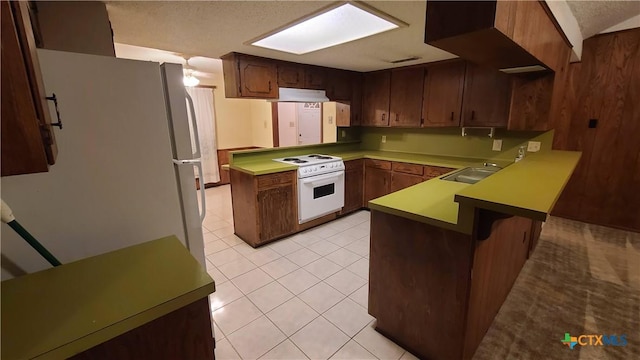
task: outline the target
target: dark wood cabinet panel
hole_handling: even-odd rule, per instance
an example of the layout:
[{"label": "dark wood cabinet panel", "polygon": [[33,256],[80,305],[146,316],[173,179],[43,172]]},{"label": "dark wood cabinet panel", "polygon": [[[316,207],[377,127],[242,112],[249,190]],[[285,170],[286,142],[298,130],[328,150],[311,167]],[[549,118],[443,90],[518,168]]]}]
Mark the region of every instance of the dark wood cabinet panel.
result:
[{"label": "dark wood cabinet panel", "polygon": [[425,69],[422,67],[413,67],[409,68],[395,69],[391,71],[390,95],[389,106],[389,125],[400,127],[419,127],[422,122],[422,112],[423,94]]},{"label": "dark wood cabinet panel", "polygon": [[265,99],[278,97],[278,75],[276,63],[272,60],[235,53],[230,53],[222,57],[223,65],[223,71],[225,82],[225,96],[228,98],[260,98]]},{"label": "dark wood cabinet panel", "polygon": [[70,357],[69,360],[100,360],[123,359],[192,359],[211,360],[215,359],[214,352],[215,345],[212,330],[210,307],[207,297],[205,297],[161,317],[146,323],[94,347]]},{"label": "dark wood cabinet panel", "polygon": [[497,69],[536,65],[541,65],[557,71],[558,67],[556,50],[570,45],[545,2],[541,1],[431,1],[426,9],[425,42],[431,45],[457,55],[465,59]]},{"label": "dark wood cabinet panel", "polygon": [[332,101],[350,101],[352,97],[352,85],[355,80],[354,76],[351,72],[342,70],[329,70],[327,73],[327,97]]},{"label": "dark wood cabinet panel", "polygon": [[431,166],[424,166],[424,176],[425,180],[428,180],[435,177],[438,177],[445,174],[455,170],[456,169],[450,168]]},{"label": "dark wood cabinet panel", "polygon": [[278,76],[278,87],[298,88],[302,88],[304,85],[304,71],[303,67],[295,64],[288,64],[278,64],[277,68]]},{"label": "dark wood cabinet panel", "polygon": [[239,61],[241,92],[242,96],[255,97],[264,97],[275,98],[278,94],[276,83],[276,68],[275,64],[265,61],[246,58],[242,57]]},{"label": "dark wood cabinet panel", "polygon": [[423,177],[419,175],[415,175],[393,171],[391,175],[391,179],[390,192],[394,192],[415,185],[424,181]]},{"label": "dark wood cabinet panel", "polygon": [[295,187],[292,183],[258,191],[258,209],[260,229],[259,234],[260,244],[292,233],[295,232],[297,215],[295,211],[296,207]]},{"label": "dark wood cabinet panel", "polygon": [[306,67],[305,69],[304,88],[309,89],[313,89],[322,90],[326,89],[326,69],[319,67]]},{"label": "dark wood cabinet panel", "polygon": [[366,73],[363,75],[362,104],[362,120],[361,124],[364,126],[389,126],[389,102],[391,74],[390,71],[381,71],[379,72]]},{"label": "dark wood cabinet panel", "polygon": [[425,81],[423,107],[422,112],[424,119],[423,126],[428,127],[455,127],[460,126],[464,82],[465,76],[465,62],[460,60],[456,60],[450,62],[440,63],[428,66]]},{"label": "dark wood cabinet panel", "polygon": [[352,74],[352,89],[351,87],[352,94],[350,106],[351,118],[351,126],[358,126],[362,124],[362,74],[358,73]]},{"label": "dark wood cabinet panel", "polygon": [[511,82],[509,75],[504,74],[496,70],[479,66],[471,63],[467,63],[464,89],[462,115],[462,126],[469,126],[507,127]]},{"label": "dark wood cabinet panel", "polygon": [[2,23],[1,35],[2,49],[1,56],[2,78],[1,82],[2,114],[2,133],[1,145],[2,149],[1,170],[2,176],[41,172],[48,172],[48,166],[55,163],[57,152],[48,106],[46,102],[34,40],[26,2],[11,2],[1,1]]},{"label": "dark wood cabinet panel", "polygon": [[297,231],[297,171],[292,171],[256,176],[232,169],[230,171],[232,200],[234,219],[245,219],[245,221],[235,221],[235,233],[251,246],[255,247],[293,233]]},{"label": "dark wood cabinet panel", "polygon": [[398,162],[393,162],[392,165],[392,170],[395,172],[399,172],[409,174],[422,176],[424,171],[423,165],[413,164]]},{"label": "dark wood cabinet panel", "polygon": [[364,202],[365,206],[368,206],[368,202],[373,199],[389,194],[391,191],[390,184],[391,186],[391,172],[392,171],[373,167],[365,166],[364,195]]},{"label": "dark wood cabinet panel", "polygon": [[353,160],[345,162],[345,201],[344,206],[340,214],[343,215],[358,210],[363,207],[363,193],[364,169],[363,160]]}]

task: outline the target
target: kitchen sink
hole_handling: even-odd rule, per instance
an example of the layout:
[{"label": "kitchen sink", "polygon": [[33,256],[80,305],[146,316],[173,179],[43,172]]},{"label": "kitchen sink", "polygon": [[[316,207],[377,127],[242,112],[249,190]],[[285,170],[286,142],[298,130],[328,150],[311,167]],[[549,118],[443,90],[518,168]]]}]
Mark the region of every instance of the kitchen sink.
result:
[{"label": "kitchen sink", "polygon": [[497,172],[502,169],[494,166],[484,166],[482,167],[468,167],[458,171],[445,177],[441,178],[443,180],[474,184]]}]

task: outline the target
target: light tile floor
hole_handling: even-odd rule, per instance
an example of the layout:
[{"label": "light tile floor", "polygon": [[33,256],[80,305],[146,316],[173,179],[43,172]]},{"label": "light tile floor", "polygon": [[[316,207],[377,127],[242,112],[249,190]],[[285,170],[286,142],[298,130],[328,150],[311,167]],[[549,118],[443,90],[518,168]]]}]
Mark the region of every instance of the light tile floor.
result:
[{"label": "light tile floor", "polygon": [[367,313],[369,237],[369,212],[362,211],[267,245],[254,249],[234,235],[230,187],[226,185],[206,190],[207,215],[203,225],[208,272],[216,282],[217,291],[210,296],[215,328],[216,359],[416,359],[412,355],[374,330],[375,320]]}]

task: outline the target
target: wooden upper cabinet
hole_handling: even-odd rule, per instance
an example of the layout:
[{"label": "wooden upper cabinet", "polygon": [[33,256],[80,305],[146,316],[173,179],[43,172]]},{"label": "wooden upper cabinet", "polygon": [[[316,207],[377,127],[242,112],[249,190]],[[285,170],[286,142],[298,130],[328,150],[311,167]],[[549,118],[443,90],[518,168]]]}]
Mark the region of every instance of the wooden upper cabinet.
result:
[{"label": "wooden upper cabinet", "polygon": [[424,81],[424,67],[407,68],[395,69],[391,71],[389,109],[389,125],[400,127],[418,127],[421,125]]},{"label": "wooden upper cabinet", "polygon": [[496,70],[469,63],[467,63],[464,89],[462,113],[462,126],[468,126],[507,127],[511,90],[511,80],[509,76]]},{"label": "wooden upper cabinet", "polygon": [[364,126],[389,126],[389,110],[391,71],[379,71],[363,74],[362,89],[362,120],[361,124]]},{"label": "wooden upper cabinet", "polygon": [[351,126],[351,117],[350,104],[342,102],[336,102],[336,126],[343,127],[347,127]]},{"label": "wooden upper cabinet", "polygon": [[307,66],[305,69],[304,88],[309,89],[323,90],[326,89],[326,72],[325,68],[312,66]]},{"label": "wooden upper cabinet", "polygon": [[341,100],[346,101],[350,101],[352,97],[352,87],[354,81],[356,81],[354,74],[348,71],[340,70],[329,70],[327,73],[327,97],[332,101],[336,101]]},{"label": "wooden upper cabinet", "polygon": [[49,111],[40,71],[27,2],[11,2],[1,1],[1,41],[2,47],[0,63],[2,68],[1,89],[1,110],[2,114],[1,129],[1,170],[2,176],[42,172],[48,171],[48,165],[54,164],[57,152]]},{"label": "wooden upper cabinet", "polygon": [[423,126],[428,127],[456,127],[460,125],[463,92],[465,75],[465,61],[456,60],[454,61],[434,64],[427,67],[424,89],[422,114],[424,118]]},{"label": "wooden upper cabinet", "polygon": [[225,96],[228,98],[257,98],[266,99],[278,97],[278,76],[276,63],[272,60],[240,54],[235,53],[231,53],[222,57],[223,63],[223,71],[225,86]]},{"label": "wooden upper cabinet", "polygon": [[429,0],[426,11],[425,43],[455,54],[465,59],[497,69],[537,65],[543,66],[556,71],[560,66],[558,53],[562,48],[572,46],[551,14],[547,4],[543,1],[445,1]]},{"label": "wooden upper cabinet", "polygon": [[284,63],[282,64],[278,64],[277,68],[278,76],[278,87],[297,88],[302,88],[304,85],[304,69],[301,65]]}]

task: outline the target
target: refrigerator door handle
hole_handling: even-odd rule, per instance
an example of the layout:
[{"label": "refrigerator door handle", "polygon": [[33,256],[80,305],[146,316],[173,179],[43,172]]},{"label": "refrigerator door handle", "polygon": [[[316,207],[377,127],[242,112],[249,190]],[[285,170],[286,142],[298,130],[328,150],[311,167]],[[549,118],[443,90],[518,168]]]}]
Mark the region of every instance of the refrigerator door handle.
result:
[{"label": "refrigerator door handle", "polygon": [[201,158],[201,149],[200,145],[198,129],[193,101],[191,97],[185,89],[185,96],[189,106],[188,109],[190,114],[189,118],[191,119],[193,132],[194,132],[194,137],[193,141],[195,142],[196,152],[193,156],[195,158]]},{"label": "refrigerator door handle", "polygon": [[[198,170],[198,174],[201,179],[203,172],[202,164],[200,159],[183,159],[185,160],[171,159],[175,165],[190,165],[195,166]],[[201,208],[199,214],[201,222],[203,222],[205,218],[206,214],[206,203],[205,188],[204,183],[200,183],[200,189],[199,189],[201,201]]]}]

